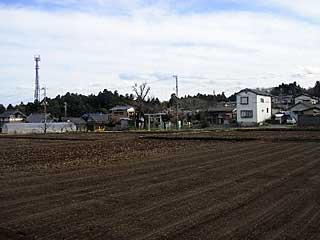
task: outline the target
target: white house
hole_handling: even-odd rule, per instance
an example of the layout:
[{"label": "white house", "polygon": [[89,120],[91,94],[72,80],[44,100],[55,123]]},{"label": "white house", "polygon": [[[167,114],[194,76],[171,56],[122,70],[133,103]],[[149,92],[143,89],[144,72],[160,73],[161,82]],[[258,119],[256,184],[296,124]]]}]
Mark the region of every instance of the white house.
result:
[{"label": "white house", "polygon": [[318,99],[315,98],[310,96],[307,94],[300,94],[294,97],[294,102],[295,104],[302,103],[307,103],[316,104],[318,103]]},{"label": "white house", "polygon": [[238,124],[246,126],[256,125],[265,121],[266,120],[271,118],[271,107],[272,99],[270,94],[256,90],[248,89],[244,89],[236,94],[237,102],[237,120]]}]

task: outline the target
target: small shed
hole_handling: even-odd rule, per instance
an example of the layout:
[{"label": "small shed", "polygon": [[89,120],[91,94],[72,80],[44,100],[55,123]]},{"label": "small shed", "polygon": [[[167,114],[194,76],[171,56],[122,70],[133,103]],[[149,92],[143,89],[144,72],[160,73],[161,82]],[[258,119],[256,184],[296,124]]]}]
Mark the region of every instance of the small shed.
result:
[{"label": "small shed", "polygon": [[235,104],[227,103],[219,103],[214,106],[209,107],[207,111],[207,119],[210,124],[217,125],[221,125],[225,123],[226,121],[229,122],[236,119],[236,108]]},{"label": "small shed", "polygon": [[110,114],[96,113],[88,113],[82,116],[82,117],[86,122],[87,126],[87,130],[92,131],[97,131],[97,132],[105,130],[107,125],[109,124],[111,120],[111,116]]}]

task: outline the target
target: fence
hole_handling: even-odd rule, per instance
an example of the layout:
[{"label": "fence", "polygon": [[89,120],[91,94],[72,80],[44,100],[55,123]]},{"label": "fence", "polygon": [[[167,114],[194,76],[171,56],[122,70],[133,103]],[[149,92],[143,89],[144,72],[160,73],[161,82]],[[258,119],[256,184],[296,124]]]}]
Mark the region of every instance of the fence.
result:
[{"label": "fence", "polygon": [[319,116],[307,115],[299,115],[298,118],[298,126],[303,127],[320,127],[320,116],[318,115]]}]

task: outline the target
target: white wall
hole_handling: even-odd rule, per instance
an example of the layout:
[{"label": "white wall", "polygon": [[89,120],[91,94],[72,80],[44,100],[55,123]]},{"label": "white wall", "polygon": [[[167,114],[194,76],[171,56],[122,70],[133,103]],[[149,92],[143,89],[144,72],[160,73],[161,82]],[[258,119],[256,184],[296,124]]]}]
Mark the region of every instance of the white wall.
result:
[{"label": "white wall", "polygon": [[[237,122],[241,124],[253,124],[257,122],[256,100],[256,96],[254,93],[250,92],[244,93],[246,92],[242,92],[238,94],[237,95]],[[253,112],[253,117],[251,118],[242,118],[241,115],[241,111],[243,111],[244,110],[252,110]],[[248,97],[249,99],[249,101],[247,105],[245,105],[241,104],[241,97]]]},{"label": "white wall", "polygon": [[[237,122],[242,125],[252,125],[260,123],[266,120],[271,118],[272,113],[270,112],[272,111],[271,106],[271,97],[267,96],[257,95],[256,94],[249,91],[247,92],[240,92],[237,96]],[[251,118],[245,118],[241,117],[241,111],[243,111],[244,110],[252,110],[253,112],[253,117]],[[247,105],[245,105],[241,104],[241,97],[248,97],[249,101]],[[263,98],[263,102],[261,101]]]},{"label": "white wall", "polygon": [[259,123],[271,118],[272,114],[271,103],[271,97],[265,96],[257,95],[257,123]]},{"label": "white wall", "polygon": [[[39,134],[44,133],[44,124],[34,123],[6,123],[8,124],[4,124],[2,129],[2,133],[9,134]],[[55,133],[72,132],[76,131],[76,127],[74,123],[66,123],[63,122],[59,123],[49,123],[47,126],[47,133]]]}]

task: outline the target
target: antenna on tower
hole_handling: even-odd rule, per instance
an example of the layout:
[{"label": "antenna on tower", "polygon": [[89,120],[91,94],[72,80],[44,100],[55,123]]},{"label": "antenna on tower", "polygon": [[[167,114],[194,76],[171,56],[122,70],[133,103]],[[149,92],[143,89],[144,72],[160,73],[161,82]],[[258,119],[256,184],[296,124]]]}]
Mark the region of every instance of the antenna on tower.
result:
[{"label": "antenna on tower", "polygon": [[40,55],[36,55],[35,57],[34,55],[34,59],[36,63],[35,68],[36,72],[35,81],[35,87],[34,100],[36,101],[40,101],[40,92],[39,75],[39,69]]}]

